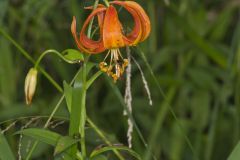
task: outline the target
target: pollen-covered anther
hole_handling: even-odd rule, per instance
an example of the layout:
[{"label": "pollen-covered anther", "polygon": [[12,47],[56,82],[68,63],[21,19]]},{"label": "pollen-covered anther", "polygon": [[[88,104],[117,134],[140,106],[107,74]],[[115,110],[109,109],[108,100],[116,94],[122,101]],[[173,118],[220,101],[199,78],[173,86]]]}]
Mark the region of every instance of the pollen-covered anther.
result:
[{"label": "pollen-covered anther", "polygon": [[107,72],[105,72],[109,75],[107,76],[112,76],[113,74],[112,69],[113,71],[113,66],[109,66],[107,69]]},{"label": "pollen-covered anther", "polygon": [[115,83],[116,83],[119,78],[116,74],[113,74],[112,77]]},{"label": "pollen-covered anther", "polygon": [[[124,72],[126,67],[127,67],[129,62],[128,61],[127,59],[123,59],[122,55],[121,54],[119,49],[111,49],[107,54],[104,59],[105,60],[99,63],[99,67],[101,71],[106,73],[108,76],[112,77],[112,78],[114,81],[115,82],[122,76]],[[111,62],[107,63],[105,62],[109,57],[110,61]]]},{"label": "pollen-covered anther", "polygon": [[112,76],[114,73],[112,71],[108,71],[107,74],[108,76]]},{"label": "pollen-covered anther", "polygon": [[128,65],[129,63],[127,59],[124,59],[122,65],[121,69],[122,75],[124,73],[125,69]]},{"label": "pollen-covered anther", "polygon": [[121,66],[126,67],[127,67],[129,63],[128,59],[124,59],[123,61],[123,65]]},{"label": "pollen-covered anther", "polygon": [[103,72],[107,72],[108,70],[107,63],[105,62],[100,62],[99,65],[100,70]]}]

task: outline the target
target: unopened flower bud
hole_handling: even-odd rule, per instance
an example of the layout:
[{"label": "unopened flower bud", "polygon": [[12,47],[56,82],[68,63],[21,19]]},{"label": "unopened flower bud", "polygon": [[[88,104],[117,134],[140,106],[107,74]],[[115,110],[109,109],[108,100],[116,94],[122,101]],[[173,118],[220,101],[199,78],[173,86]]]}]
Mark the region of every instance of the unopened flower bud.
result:
[{"label": "unopened flower bud", "polygon": [[37,70],[35,68],[31,68],[28,73],[25,79],[25,94],[26,104],[29,105],[31,104],[33,96],[34,96],[35,91],[37,83]]}]

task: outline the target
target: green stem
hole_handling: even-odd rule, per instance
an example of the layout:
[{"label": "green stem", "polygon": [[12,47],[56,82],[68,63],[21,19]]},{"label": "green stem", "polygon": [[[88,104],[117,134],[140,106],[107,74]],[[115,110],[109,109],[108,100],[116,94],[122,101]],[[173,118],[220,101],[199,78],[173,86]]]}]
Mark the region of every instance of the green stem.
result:
[{"label": "green stem", "polygon": [[[90,22],[89,25],[87,35],[90,39],[91,36],[92,26],[93,25],[94,17],[93,17]],[[94,4],[93,9],[94,11],[96,9],[99,3],[99,0],[96,0]]]},{"label": "green stem", "polygon": [[[92,119],[87,118],[87,120],[89,124],[96,132],[105,142],[107,144],[110,146],[112,146],[112,143],[108,140],[104,134],[91,120]],[[124,159],[120,153],[119,154],[118,150],[114,149],[113,151],[120,160],[124,160]]]},{"label": "green stem", "polygon": [[[149,63],[148,62],[146,57],[143,51],[138,47],[137,46],[136,51],[139,53],[145,64],[150,73],[150,74],[156,85],[158,90],[164,99],[166,100],[166,109],[168,109],[173,117],[176,121],[180,129],[184,136],[184,138],[190,149],[193,154],[194,158],[195,156],[197,160],[198,158],[198,156],[197,158],[196,153],[192,144],[186,133],[185,134],[184,129],[182,125],[178,119],[173,109],[168,100],[168,98],[164,92],[157,79]],[[146,155],[145,159],[148,160],[150,159],[151,151],[151,149],[148,149]],[[164,114],[165,107],[164,108],[160,108],[162,109],[158,112],[163,112]],[[156,124],[154,127],[158,128],[158,126]]]},{"label": "green stem", "polygon": [[[82,100],[81,99],[82,105],[81,103],[82,112],[84,112],[84,117],[86,117],[86,93],[87,89],[90,85],[88,84],[86,78],[87,80],[87,63],[90,57],[88,54],[83,65],[83,85]],[[85,160],[87,156],[86,152],[85,135],[85,127],[86,119],[84,119],[83,125],[80,125],[80,130],[81,138],[80,142],[82,154],[83,160]],[[94,19],[95,18],[92,18],[89,25],[87,35],[89,38],[91,37],[92,27]],[[99,3],[99,0],[95,0],[95,1],[93,9],[94,10],[96,9]],[[90,84],[92,83],[91,81]],[[80,115],[81,117],[81,112]]]},{"label": "green stem", "polygon": [[95,80],[97,78],[104,72],[101,71],[96,72],[87,82],[86,87],[88,89]]},{"label": "green stem", "polygon": [[[56,113],[65,97],[64,94],[63,94],[54,108],[51,114],[44,125],[44,128],[47,128],[55,113]],[[29,160],[32,154],[39,142],[40,141],[35,141],[32,148],[31,149],[28,153],[26,160]],[[79,70],[74,77],[71,82],[70,85],[72,85],[80,72],[80,68]]]},{"label": "green stem", "polygon": [[[86,59],[83,65],[83,86],[82,101],[81,100],[82,104],[81,103],[82,112],[84,113],[84,117],[87,117],[86,112],[86,99],[87,83],[87,64],[90,57],[90,56],[89,54],[86,58]],[[86,152],[85,135],[85,127],[86,119],[83,119],[83,125],[80,126],[81,142],[80,140],[81,145],[81,149],[83,158],[85,160],[87,156]]]},{"label": "green stem", "polygon": [[[30,54],[23,49],[15,40],[11,37],[1,28],[0,29],[0,34],[13,44],[20,52],[24,57],[32,63],[34,64],[36,63],[34,59],[30,56]],[[58,85],[58,84],[45,70],[40,67],[38,67],[38,69],[53,85],[58,91],[62,93],[63,91],[60,85]]]},{"label": "green stem", "polygon": [[107,7],[109,7],[110,4],[109,4],[108,0],[103,0]]},{"label": "green stem", "polygon": [[53,49],[49,49],[49,50],[44,51],[37,60],[34,66],[34,68],[38,68],[39,65],[41,61],[44,57],[45,56],[48,54],[52,53],[55,54],[68,63],[69,63],[73,64],[77,62],[71,61],[67,59],[59,52]]},{"label": "green stem", "polygon": [[[211,115],[210,129],[208,134],[207,137],[208,140],[206,145],[205,146],[206,151],[205,149],[204,159],[206,160],[208,160],[212,159],[212,156],[215,139],[217,126],[219,121],[218,122],[219,112],[219,108],[221,104],[220,105],[220,100],[217,100],[215,103],[214,108]],[[217,95],[217,97],[221,97],[221,94],[219,95]],[[223,92],[219,92],[221,93]]]},{"label": "green stem", "polygon": [[31,149],[28,153],[28,156],[27,154],[26,160],[29,160],[30,159],[33,152],[37,146],[39,142],[40,141],[35,141]]}]

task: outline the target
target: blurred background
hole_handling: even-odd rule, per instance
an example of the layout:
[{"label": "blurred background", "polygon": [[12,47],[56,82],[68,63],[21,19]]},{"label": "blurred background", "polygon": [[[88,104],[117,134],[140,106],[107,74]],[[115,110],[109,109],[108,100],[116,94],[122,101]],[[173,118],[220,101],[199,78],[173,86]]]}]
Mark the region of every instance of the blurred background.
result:
[{"label": "blurred background", "polygon": [[[132,79],[133,117],[140,131],[149,146],[145,146],[137,131],[133,131],[133,149],[142,156],[144,160],[158,159],[169,160],[190,160],[194,159],[207,160],[226,160],[240,138],[240,0],[234,0],[146,0],[135,0],[140,3],[149,15],[152,23],[152,31],[150,37],[140,45],[140,49],[144,52],[161,88],[158,88],[146,64],[138,53],[132,50],[132,54],[141,66],[149,85],[153,101],[153,106],[149,106],[147,95],[137,66],[133,62]],[[68,48],[76,48],[70,30],[70,26],[73,15],[77,16],[79,29],[89,13],[82,8],[93,4],[94,0],[0,0],[0,28],[6,32],[36,60],[45,49],[54,49],[62,51]],[[59,99],[61,94],[43,75],[39,73],[37,91],[31,107],[25,106],[24,89],[24,81],[28,70],[34,65],[6,39],[0,34],[0,118],[2,130],[12,125],[5,133],[14,153],[18,158],[20,150],[23,159],[34,140],[26,137],[20,138],[12,133],[22,128],[33,127],[41,127],[47,118],[38,116],[48,116]],[[90,89],[87,96],[87,112],[90,117],[114,144],[122,144],[127,145],[127,117],[123,116],[123,107],[109,80],[105,76],[101,76]],[[64,80],[69,83],[80,66],[67,64],[53,54],[45,57],[40,65],[62,86]],[[52,129],[66,136],[68,129],[68,121],[61,121],[68,118],[68,113],[64,102],[55,116],[59,118],[52,122]],[[53,147],[41,143],[33,156],[35,160],[52,159]],[[87,143],[90,150],[103,143],[91,129],[87,129]],[[120,18],[125,26],[131,26],[132,18],[126,14],[125,10],[121,10]],[[125,89],[125,79],[124,77],[116,83],[123,96]],[[92,62],[99,62],[104,58],[104,54],[90,57]],[[30,120],[33,123],[27,124]],[[123,55],[127,56],[123,50]]]}]

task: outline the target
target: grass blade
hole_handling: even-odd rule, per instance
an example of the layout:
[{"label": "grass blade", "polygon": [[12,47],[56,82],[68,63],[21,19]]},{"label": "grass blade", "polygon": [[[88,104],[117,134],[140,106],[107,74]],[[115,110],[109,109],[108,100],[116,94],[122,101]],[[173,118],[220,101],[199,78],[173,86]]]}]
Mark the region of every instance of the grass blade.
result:
[{"label": "grass blade", "polygon": [[28,128],[30,129],[25,129],[17,132],[14,134],[22,134],[28,136],[45,143],[53,146],[56,146],[57,143],[59,138],[62,136],[57,133],[52,131],[51,131],[43,129],[35,128]]},{"label": "grass blade", "polygon": [[[167,97],[163,91],[150,65],[148,62],[146,57],[143,51],[138,47],[139,48],[135,48],[137,53],[140,54],[140,55],[148,69],[151,75],[151,76],[155,83],[157,87],[160,94],[161,95],[162,95],[165,100],[166,106],[166,108],[168,108],[173,117],[176,121],[178,124],[178,125],[183,133],[185,140],[187,143],[193,154],[196,159],[198,159],[196,155],[193,147],[192,144],[187,136],[183,131],[183,128],[175,113],[170,104],[169,101],[167,101],[168,98]],[[149,160],[150,159],[151,151],[150,149],[147,150],[146,158],[148,158],[145,160]],[[164,113],[165,111],[165,107],[163,108],[158,112],[160,112]],[[155,124],[154,128],[157,128],[159,127],[156,125]],[[152,147],[149,147],[149,149],[150,148]],[[156,129],[152,129],[154,130]],[[155,146],[151,146],[153,147]]]},{"label": "grass blade", "polygon": [[57,140],[57,144],[54,151],[54,155],[60,154],[61,153],[67,149],[71,146],[77,143],[79,140],[75,139],[72,139],[74,138],[67,136],[63,136],[65,137],[60,137],[58,141]]},{"label": "grass blade", "polygon": [[15,160],[13,153],[5,137],[1,132],[0,135],[0,159],[5,160]]},{"label": "grass blade", "polygon": [[[110,86],[112,89],[115,95],[116,95],[124,109],[126,110],[128,116],[132,122],[135,128],[137,133],[145,147],[147,150],[148,146],[147,143],[140,130],[132,115],[126,105],[124,101],[124,99],[120,91],[117,87],[112,81],[113,80],[108,77],[106,77],[106,78],[108,82],[109,85],[110,83]],[[154,156],[152,157],[155,159],[157,159]]]},{"label": "grass blade", "polygon": [[[29,53],[24,50],[15,40],[11,37],[0,27],[0,34],[2,35],[16,47],[24,57],[28,60],[33,64],[37,63],[36,62],[29,54]],[[63,91],[61,87],[61,86],[58,85],[55,81],[45,70],[40,67],[38,67],[39,71],[50,81],[48,82],[51,82],[56,89],[62,93]]]},{"label": "grass blade", "polygon": [[102,153],[109,151],[119,150],[126,151],[131,155],[136,158],[136,159],[141,160],[141,157],[135,152],[127,147],[123,146],[107,146],[109,147],[104,147],[100,149],[95,150],[91,153],[90,157],[92,158]]},{"label": "grass blade", "polygon": [[238,143],[235,147],[232,152],[229,156],[227,160],[239,160],[240,154],[240,142],[238,142]]}]

